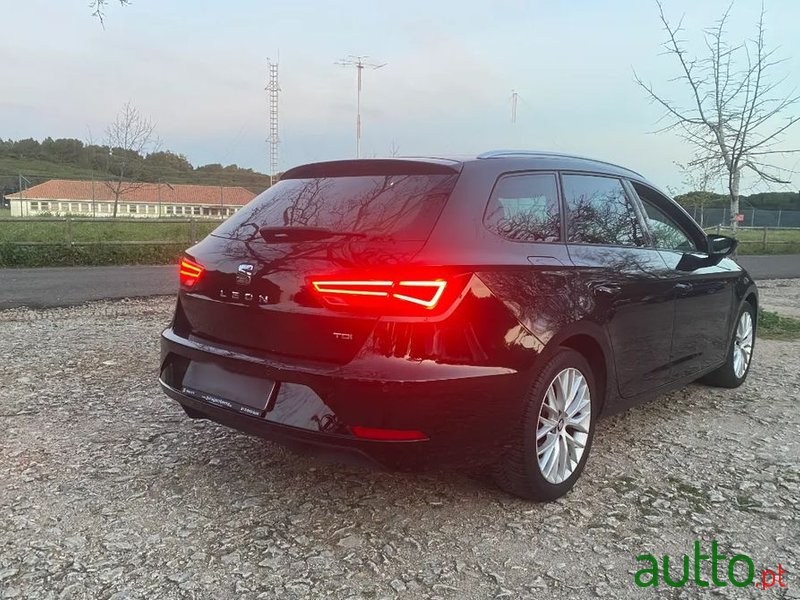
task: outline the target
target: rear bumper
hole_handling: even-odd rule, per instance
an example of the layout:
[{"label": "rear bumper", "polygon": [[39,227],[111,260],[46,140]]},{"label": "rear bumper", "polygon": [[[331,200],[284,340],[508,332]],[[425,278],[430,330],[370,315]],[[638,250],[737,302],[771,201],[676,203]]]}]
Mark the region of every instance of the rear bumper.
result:
[{"label": "rear bumper", "polygon": [[425,453],[420,446],[425,446],[428,442],[390,442],[368,441],[316,432],[277,423],[260,418],[243,415],[199,401],[166,384],[163,380],[159,380],[162,390],[171,398],[177,401],[189,415],[195,417],[199,413],[205,418],[234,429],[279,443],[301,454],[309,454],[336,462],[369,467],[402,466],[399,459],[405,459],[409,466],[419,463]]},{"label": "rear bumper", "polygon": [[[180,337],[171,328],[162,332],[160,383],[165,393],[178,402],[193,416],[201,416],[230,427],[281,443],[293,449],[334,458],[338,461],[399,467],[435,464],[491,462],[506,448],[521,414],[521,405],[529,380],[526,376],[508,368],[437,364],[383,356],[363,356],[345,365],[282,363],[237,349]],[[182,392],[182,373],[189,361],[212,363],[232,372],[277,381],[275,397],[261,416],[251,416],[213,405]],[[350,432],[350,426],[385,429],[422,431],[429,439],[422,441],[380,441],[357,438]]]}]

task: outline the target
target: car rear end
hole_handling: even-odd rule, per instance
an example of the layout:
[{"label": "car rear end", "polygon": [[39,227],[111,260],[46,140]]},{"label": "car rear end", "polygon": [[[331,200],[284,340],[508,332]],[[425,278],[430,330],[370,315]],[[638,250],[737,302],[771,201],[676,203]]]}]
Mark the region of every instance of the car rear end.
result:
[{"label": "car rear end", "polygon": [[180,267],[181,284],[173,324],[163,332],[160,383],[167,394],[180,403],[191,417],[203,417],[299,448],[315,450],[341,458],[403,464],[468,458],[489,460],[504,440],[496,434],[509,428],[525,383],[519,368],[522,359],[505,337],[520,324],[475,274],[473,266],[459,263],[459,248],[433,254],[425,246],[434,229],[451,225],[439,221],[446,204],[459,201],[458,185],[463,163],[443,160],[361,160],[313,164],[294,169],[185,254]]}]

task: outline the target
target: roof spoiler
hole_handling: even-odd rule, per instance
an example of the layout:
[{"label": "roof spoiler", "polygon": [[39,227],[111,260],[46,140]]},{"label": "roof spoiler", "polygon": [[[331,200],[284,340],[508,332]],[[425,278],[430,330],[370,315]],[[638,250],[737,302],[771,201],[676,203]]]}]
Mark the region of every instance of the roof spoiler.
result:
[{"label": "roof spoiler", "polygon": [[460,173],[463,164],[457,161],[437,159],[350,159],[312,163],[292,168],[282,174],[280,180],[326,177],[369,176],[410,175],[450,175]]}]

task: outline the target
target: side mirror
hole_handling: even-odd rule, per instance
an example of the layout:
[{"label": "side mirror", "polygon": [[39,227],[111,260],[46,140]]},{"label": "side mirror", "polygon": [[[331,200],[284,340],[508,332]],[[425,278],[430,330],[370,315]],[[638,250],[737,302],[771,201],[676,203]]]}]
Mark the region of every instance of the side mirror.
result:
[{"label": "side mirror", "polygon": [[738,242],[735,238],[719,235],[709,235],[708,239],[710,256],[719,257],[720,260],[732,254],[737,249]]},{"label": "side mirror", "polygon": [[705,267],[715,266],[721,262],[723,258],[731,255],[736,249],[738,242],[735,238],[719,235],[708,236],[708,247],[709,251],[707,256],[698,256],[697,254],[685,253],[681,258],[676,268],[682,271],[693,271]]}]

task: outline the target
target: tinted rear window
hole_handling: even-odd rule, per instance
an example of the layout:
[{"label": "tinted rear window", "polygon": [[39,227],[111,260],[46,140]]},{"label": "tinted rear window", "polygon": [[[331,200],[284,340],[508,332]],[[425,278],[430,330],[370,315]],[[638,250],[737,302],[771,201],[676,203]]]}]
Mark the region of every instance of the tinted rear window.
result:
[{"label": "tinted rear window", "polygon": [[406,175],[327,177],[283,180],[279,182],[254,199],[214,231],[212,235],[240,239],[250,239],[256,236],[260,227],[320,227],[342,232],[352,232],[401,240],[423,240],[427,239],[447,200],[457,178],[456,174],[446,175]]}]

